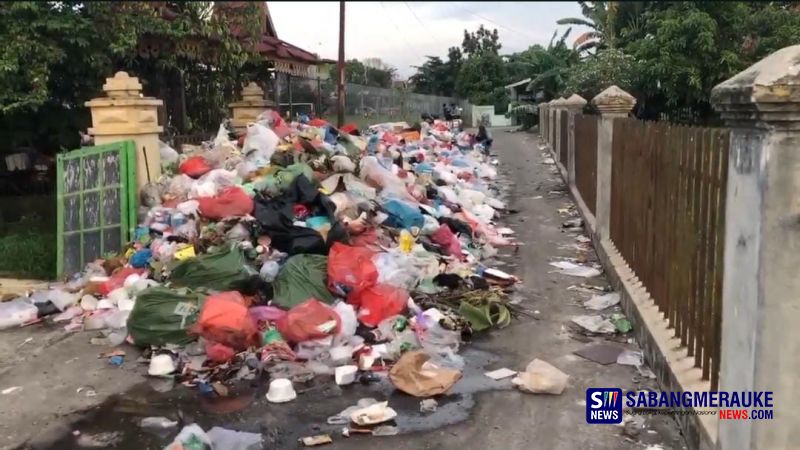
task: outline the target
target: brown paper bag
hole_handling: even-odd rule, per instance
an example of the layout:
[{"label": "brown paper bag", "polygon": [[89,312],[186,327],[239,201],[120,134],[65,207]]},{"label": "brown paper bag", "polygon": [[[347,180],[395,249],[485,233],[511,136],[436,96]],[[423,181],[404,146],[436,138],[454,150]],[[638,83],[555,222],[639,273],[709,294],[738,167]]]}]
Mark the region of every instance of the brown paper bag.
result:
[{"label": "brown paper bag", "polygon": [[439,367],[431,363],[427,363],[431,357],[423,351],[417,350],[405,353],[392,368],[389,373],[390,380],[397,389],[416,397],[428,397],[444,393],[450,389],[462,376],[460,371],[453,369]]}]

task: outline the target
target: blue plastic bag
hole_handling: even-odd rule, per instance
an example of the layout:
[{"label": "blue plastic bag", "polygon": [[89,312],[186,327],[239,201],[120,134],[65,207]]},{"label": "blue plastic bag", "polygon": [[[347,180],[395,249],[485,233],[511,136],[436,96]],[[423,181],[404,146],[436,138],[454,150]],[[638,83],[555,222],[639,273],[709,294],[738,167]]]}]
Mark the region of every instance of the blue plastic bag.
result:
[{"label": "blue plastic bag", "polygon": [[391,199],[382,205],[389,217],[386,222],[388,226],[407,229],[414,227],[422,227],[424,223],[424,218],[418,207],[403,201],[394,199]]},{"label": "blue plastic bag", "polygon": [[152,252],[148,247],[143,249],[139,250],[131,256],[130,261],[131,266],[135,268],[142,268],[147,267],[152,258]]}]

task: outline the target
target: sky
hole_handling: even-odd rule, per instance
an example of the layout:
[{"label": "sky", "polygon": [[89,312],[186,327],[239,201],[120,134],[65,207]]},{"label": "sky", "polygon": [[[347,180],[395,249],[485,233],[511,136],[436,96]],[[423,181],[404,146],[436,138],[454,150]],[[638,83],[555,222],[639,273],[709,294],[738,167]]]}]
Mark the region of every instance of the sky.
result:
[{"label": "sky", "polygon": [[[424,64],[426,55],[446,57],[448,47],[461,45],[465,28],[473,32],[482,24],[491,29],[497,28],[502,46],[501,55],[523,50],[534,44],[547,45],[556,29],[563,31],[568,27],[555,24],[558,19],[566,17],[580,17],[580,8],[577,2],[387,2],[346,2],[345,59],[377,57],[397,70],[399,78],[406,79],[417,71],[412,66]],[[339,2],[302,2],[267,2],[279,38],[328,59],[338,59],[338,34]],[[574,27],[567,42],[571,41],[586,29]]]}]

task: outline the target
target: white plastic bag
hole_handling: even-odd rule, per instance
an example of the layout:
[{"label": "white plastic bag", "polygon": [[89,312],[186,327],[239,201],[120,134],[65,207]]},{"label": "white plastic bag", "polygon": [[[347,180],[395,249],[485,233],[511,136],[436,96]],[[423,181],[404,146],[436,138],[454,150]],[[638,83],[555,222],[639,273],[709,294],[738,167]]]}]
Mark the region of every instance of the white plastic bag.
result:
[{"label": "white plastic bag", "polygon": [[340,301],[333,308],[339,316],[341,320],[341,325],[339,334],[336,336],[342,336],[351,337],[355,335],[358,324],[356,313],[352,305],[342,301]]},{"label": "white plastic bag", "polygon": [[562,393],[566,387],[569,376],[557,368],[542,360],[538,359],[534,359],[526,368],[525,372],[519,373],[512,381],[521,391],[540,394],[551,394],[558,395]]},{"label": "white plastic bag", "polygon": [[269,160],[275,151],[280,139],[272,130],[265,126],[258,123],[249,123],[247,127],[246,137],[243,146],[243,151],[249,161],[254,155],[257,166],[261,159],[265,160],[262,167],[269,163]]},{"label": "white plastic bag", "polygon": [[38,314],[38,308],[31,303],[28,299],[22,297],[6,302],[0,303],[0,330],[10,328],[21,325],[37,318]]},{"label": "white plastic bag", "polygon": [[162,166],[167,166],[175,163],[178,161],[179,155],[177,151],[167,144],[163,142],[159,141],[160,158]]}]

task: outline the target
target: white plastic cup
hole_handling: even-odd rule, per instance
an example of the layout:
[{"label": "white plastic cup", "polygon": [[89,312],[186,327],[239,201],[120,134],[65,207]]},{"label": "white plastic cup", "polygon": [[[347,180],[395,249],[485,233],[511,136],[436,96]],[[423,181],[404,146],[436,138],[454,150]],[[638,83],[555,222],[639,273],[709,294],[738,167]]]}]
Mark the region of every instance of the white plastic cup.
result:
[{"label": "white plastic cup", "polygon": [[169,374],[175,371],[176,367],[173,359],[170,355],[166,354],[161,354],[152,357],[150,363],[148,374],[152,376],[164,376]]},{"label": "white plastic cup", "polygon": [[272,403],[284,403],[295,399],[297,395],[290,380],[285,378],[281,378],[271,381],[268,392],[266,395],[267,400]]}]

